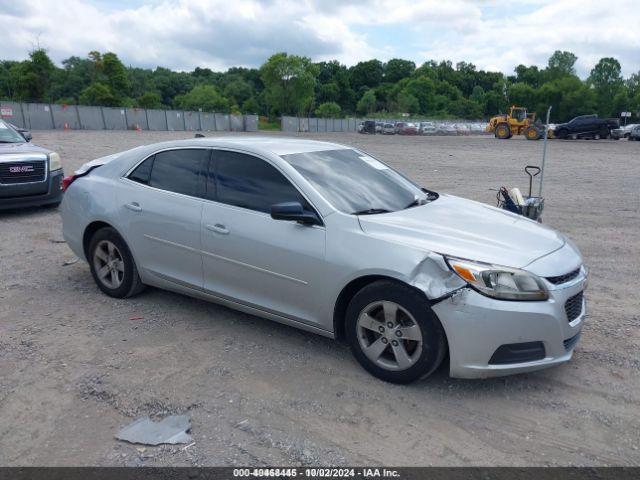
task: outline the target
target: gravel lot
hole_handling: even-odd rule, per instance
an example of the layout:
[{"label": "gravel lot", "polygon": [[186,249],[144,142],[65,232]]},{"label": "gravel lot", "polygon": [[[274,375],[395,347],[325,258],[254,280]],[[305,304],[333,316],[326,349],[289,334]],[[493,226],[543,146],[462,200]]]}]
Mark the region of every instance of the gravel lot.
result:
[{"label": "gravel lot", "polygon": [[[589,315],[573,360],[564,366],[531,374],[489,380],[467,381],[449,379],[443,368],[430,379],[408,386],[388,385],[368,375],[352,358],[346,346],[327,339],[198,300],[150,288],[135,299],[116,300],[99,293],[84,262],[64,265],[75,257],[63,242],[57,210],[33,209],[0,214],[0,465],[271,465],[309,464],[464,465],[639,465],[640,459],[640,304],[637,281],[640,264],[640,143],[623,141],[551,141],[545,183],[546,223],[563,231],[578,243],[592,272],[588,293]],[[309,138],[327,139],[359,146],[391,164],[429,188],[491,203],[500,184],[527,186],[523,166],[541,159],[542,143],[516,139],[500,142],[491,137],[405,137],[346,134],[307,134]],[[182,132],[57,132],[34,132],[34,142],[60,152],[67,173],[90,159],[142,144],[190,136]],[[162,416],[172,413],[191,415],[193,446],[141,447],[115,441],[114,433],[140,415]]]}]

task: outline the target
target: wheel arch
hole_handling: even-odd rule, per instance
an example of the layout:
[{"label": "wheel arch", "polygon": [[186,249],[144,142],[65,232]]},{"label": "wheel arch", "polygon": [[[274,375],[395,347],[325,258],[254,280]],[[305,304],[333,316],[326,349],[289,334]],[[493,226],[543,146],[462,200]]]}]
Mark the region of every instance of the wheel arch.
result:
[{"label": "wheel arch", "polygon": [[429,299],[423,291],[397,278],[388,275],[378,274],[369,274],[355,278],[345,285],[340,292],[335,303],[333,317],[334,337],[339,340],[345,339],[345,329],[346,311],[350,301],[359,290],[375,282],[383,280],[390,281],[411,289],[425,296],[429,302]]},{"label": "wheel arch", "polygon": [[[89,262],[89,246],[92,238],[95,233],[99,230],[106,227],[112,228],[117,231],[117,229],[112,225],[104,221],[98,220],[90,223],[85,229],[83,233],[82,243],[83,251],[85,257]],[[117,233],[122,236],[119,232]]]}]

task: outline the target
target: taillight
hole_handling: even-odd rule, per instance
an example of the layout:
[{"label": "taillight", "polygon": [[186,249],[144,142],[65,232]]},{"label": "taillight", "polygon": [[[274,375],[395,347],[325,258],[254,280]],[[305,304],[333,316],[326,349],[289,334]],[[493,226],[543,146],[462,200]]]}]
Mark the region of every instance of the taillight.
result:
[{"label": "taillight", "polygon": [[64,177],[61,184],[61,188],[62,192],[65,192],[69,187],[78,177],[77,175],[72,175],[70,176]]}]

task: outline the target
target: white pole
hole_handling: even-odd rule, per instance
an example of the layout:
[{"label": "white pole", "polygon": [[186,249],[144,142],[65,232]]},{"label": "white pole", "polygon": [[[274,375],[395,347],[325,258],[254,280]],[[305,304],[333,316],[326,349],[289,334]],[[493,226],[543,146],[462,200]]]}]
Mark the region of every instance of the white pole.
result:
[{"label": "white pole", "polygon": [[542,197],[542,189],[546,159],[547,145],[548,129],[550,117],[550,113],[552,109],[552,105],[547,109],[546,122],[544,128],[543,152],[541,171],[540,176],[541,176],[539,184],[539,188],[538,197]]}]

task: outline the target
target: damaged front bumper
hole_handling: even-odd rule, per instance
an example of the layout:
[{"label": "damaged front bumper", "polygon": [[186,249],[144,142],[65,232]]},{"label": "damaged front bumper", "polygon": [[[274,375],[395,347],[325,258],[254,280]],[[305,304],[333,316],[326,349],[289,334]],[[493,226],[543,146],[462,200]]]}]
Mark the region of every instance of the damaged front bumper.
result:
[{"label": "damaged front bumper", "polygon": [[[470,288],[462,288],[433,305],[433,310],[440,320],[446,333],[449,345],[450,365],[450,376],[460,378],[483,378],[528,372],[561,364],[571,359],[586,313],[586,301],[580,296],[579,314],[570,322],[565,307],[567,301],[579,295],[586,288],[587,275],[583,267],[579,276],[570,282],[559,286],[549,285],[550,298],[546,301],[508,301],[495,299],[484,296]],[[500,354],[506,351],[511,352],[512,363],[508,357]],[[522,361],[529,355],[534,359]]]}]

